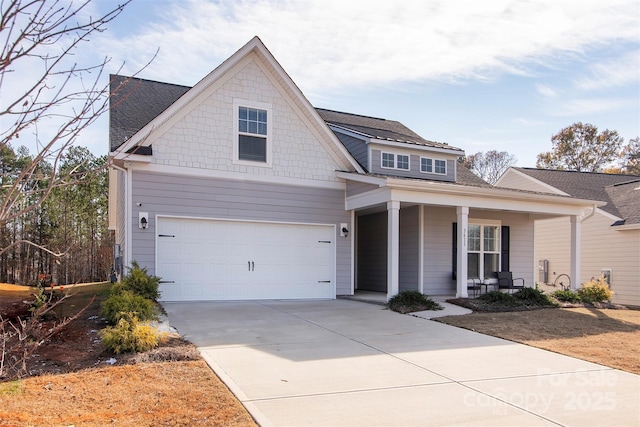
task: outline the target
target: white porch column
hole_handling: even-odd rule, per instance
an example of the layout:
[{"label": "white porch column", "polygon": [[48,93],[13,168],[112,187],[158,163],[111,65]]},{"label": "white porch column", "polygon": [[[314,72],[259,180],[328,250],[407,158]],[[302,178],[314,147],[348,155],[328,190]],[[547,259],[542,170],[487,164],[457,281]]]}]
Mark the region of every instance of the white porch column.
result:
[{"label": "white porch column", "polygon": [[388,225],[388,234],[387,238],[388,242],[387,259],[387,300],[399,293],[399,219],[400,201],[387,201]]},{"label": "white porch column", "polygon": [[424,293],[424,229],[425,209],[425,205],[420,205],[419,208],[418,219],[419,223],[418,230],[419,235],[418,238],[419,245],[418,252],[418,270],[418,290],[420,293]]},{"label": "white porch column", "polygon": [[469,208],[463,206],[461,207],[457,207],[457,251],[456,255],[457,259],[457,267],[456,276],[457,280],[456,287],[456,297],[460,298],[464,298],[468,297],[467,283],[468,265],[468,220]]},{"label": "white porch column", "polygon": [[570,217],[571,227],[571,240],[570,263],[571,290],[575,290],[579,288],[581,284],[581,222],[578,216],[573,215]]}]

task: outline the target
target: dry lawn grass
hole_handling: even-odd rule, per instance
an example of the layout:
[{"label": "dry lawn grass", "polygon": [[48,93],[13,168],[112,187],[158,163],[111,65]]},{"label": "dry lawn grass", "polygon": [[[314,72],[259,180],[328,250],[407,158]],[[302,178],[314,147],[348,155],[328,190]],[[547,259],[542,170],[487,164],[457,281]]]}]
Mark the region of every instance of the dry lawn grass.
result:
[{"label": "dry lawn grass", "polygon": [[[59,340],[44,346],[36,365],[44,375],[0,384],[0,427],[19,426],[103,426],[107,425],[130,426],[256,426],[255,422],[240,403],[203,361],[146,362],[155,358],[137,357],[142,363],[105,366],[104,359],[111,356],[103,353],[93,338],[98,320],[89,321],[97,308],[93,307],[79,320],[69,325],[71,330],[64,330]],[[445,323],[587,360],[640,375],[640,310],[576,309],[548,309],[514,312],[475,313],[464,316],[451,316],[437,319]],[[0,314],[23,308],[24,294],[0,287]],[[160,348],[157,354],[174,353],[171,348]],[[81,291],[74,302],[80,304],[86,296]],[[51,360],[43,366],[42,359]],[[182,347],[177,352],[189,350]],[[49,372],[68,372],[55,374]]]},{"label": "dry lawn grass", "polygon": [[633,373],[640,374],[640,357],[638,353],[640,346],[640,310],[621,310],[586,308],[574,308],[572,309],[544,309],[528,311],[495,313],[476,312],[463,316],[448,316],[436,320],[452,325],[563,354]]},{"label": "dry lawn grass", "polygon": [[248,413],[204,362],[200,361],[151,363],[108,367],[59,375],[47,375],[25,379],[18,382],[0,384],[0,426],[109,426],[251,426],[256,424]]},{"label": "dry lawn grass", "polygon": [[[95,293],[98,297],[91,307],[38,350],[37,355],[28,362],[29,370],[34,376],[16,381],[0,383],[0,427],[20,426],[172,426],[256,426],[255,422],[242,405],[206,364],[192,345],[175,338],[163,343],[163,347],[138,355],[112,355],[104,350],[96,331],[106,325],[100,318],[99,302],[105,297],[108,286],[100,284],[96,286],[79,287],[73,290],[74,296],[65,302],[59,317],[71,315],[86,304]],[[0,284],[0,316],[7,318],[28,315],[28,306],[22,301],[29,300],[33,289]],[[117,358],[117,365],[111,366],[103,363],[111,357]]]}]

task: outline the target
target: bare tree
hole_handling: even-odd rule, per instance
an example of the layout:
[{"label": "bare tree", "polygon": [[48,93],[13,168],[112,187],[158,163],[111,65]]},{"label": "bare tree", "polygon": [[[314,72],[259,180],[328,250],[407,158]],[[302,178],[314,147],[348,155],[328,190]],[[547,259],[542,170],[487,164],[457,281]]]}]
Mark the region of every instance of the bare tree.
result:
[{"label": "bare tree", "polygon": [[[96,18],[88,16],[90,0],[78,4],[63,0],[0,0],[0,41],[3,47],[0,53],[0,90],[3,94],[0,109],[0,150],[8,147],[19,138],[33,137],[37,148],[29,163],[10,179],[3,179],[0,195],[0,227],[14,221],[40,206],[54,188],[79,182],[87,172],[79,173],[77,169],[63,170],[59,167],[66,153],[82,132],[108,110],[109,82],[105,84],[102,78],[110,58],[105,58],[97,64],[81,65],[75,61],[74,54],[95,35],[106,30],[106,25],[117,17],[132,0],[126,0],[105,14]],[[57,256],[61,255],[31,241],[15,240],[0,248],[0,254],[18,244],[32,245]],[[15,94],[8,99],[7,92]]]},{"label": "bare tree", "polygon": [[499,152],[495,150],[491,150],[485,153],[479,152],[465,157],[461,160],[462,164],[478,176],[487,182],[493,185],[508,168],[516,164],[517,160],[516,157],[505,151]]}]

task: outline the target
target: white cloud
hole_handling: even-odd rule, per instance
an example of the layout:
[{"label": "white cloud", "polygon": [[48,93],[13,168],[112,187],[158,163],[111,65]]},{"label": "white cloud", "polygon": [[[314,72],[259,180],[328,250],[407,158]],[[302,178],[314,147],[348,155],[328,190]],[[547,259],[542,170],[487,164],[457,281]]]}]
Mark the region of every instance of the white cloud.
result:
[{"label": "white cloud", "polygon": [[586,91],[606,89],[616,87],[635,82],[640,82],[640,50],[636,50],[626,53],[619,57],[615,57],[598,63],[592,64],[588,69],[589,76],[578,79],[575,84],[577,89]]},{"label": "white cloud", "polygon": [[598,0],[568,1],[548,0],[535,2],[521,1],[441,1],[407,0],[400,2],[362,0],[292,1],[268,0],[246,1],[222,0],[218,1],[193,0],[164,6],[164,21],[152,23],[144,30],[122,40],[111,40],[104,48],[116,57],[129,59],[132,71],[151,56],[156,46],[161,48],[160,54],[144,76],[192,85],[255,35],[259,36],[303,90],[313,92],[345,86],[385,84],[391,82],[425,80],[453,81],[466,78],[485,79],[504,72],[526,72],[527,64],[550,61],[566,52],[579,52],[595,44],[605,44],[613,40],[636,40],[639,10],[635,0],[614,0],[603,3]]},{"label": "white cloud", "polygon": [[621,98],[583,98],[581,99],[574,99],[561,104],[552,114],[556,116],[566,116],[585,117],[586,115],[593,114],[604,113],[624,109],[632,106],[637,103],[637,99]]},{"label": "white cloud", "polygon": [[545,97],[547,97],[552,98],[557,96],[558,94],[556,90],[544,84],[537,84],[536,83],[535,88],[537,92]]}]

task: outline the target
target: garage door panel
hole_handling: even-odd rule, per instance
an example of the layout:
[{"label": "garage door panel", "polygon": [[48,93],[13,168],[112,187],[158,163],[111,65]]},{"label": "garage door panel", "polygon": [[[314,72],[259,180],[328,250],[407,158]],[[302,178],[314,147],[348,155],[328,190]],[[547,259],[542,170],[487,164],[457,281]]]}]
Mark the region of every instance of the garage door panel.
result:
[{"label": "garage door panel", "polygon": [[162,299],[167,301],[194,300],[283,299],[308,298],[335,298],[335,259],[335,228],[331,226],[297,225],[235,221],[202,220],[160,217],[158,221],[158,233],[174,237],[157,237],[157,274],[165,281],[175,281],[161,285]]}]

